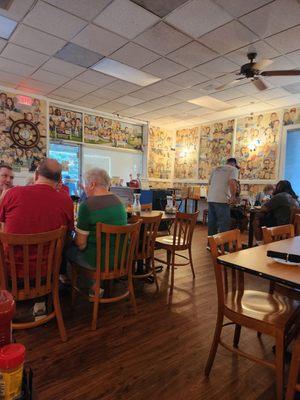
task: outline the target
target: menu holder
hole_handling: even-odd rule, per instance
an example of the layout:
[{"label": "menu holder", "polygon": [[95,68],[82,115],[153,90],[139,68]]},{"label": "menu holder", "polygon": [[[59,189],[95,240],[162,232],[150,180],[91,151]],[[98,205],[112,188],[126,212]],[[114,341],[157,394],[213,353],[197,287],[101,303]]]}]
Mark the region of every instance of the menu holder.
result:
[{"label": "menu holder", "polygon": [[274,258],[281,259],[287,262],[298,263],[300,264],[300,255],[291,254],[282,252],[275,251],[269,250],[267,252],[267,256],[270,257]]}]

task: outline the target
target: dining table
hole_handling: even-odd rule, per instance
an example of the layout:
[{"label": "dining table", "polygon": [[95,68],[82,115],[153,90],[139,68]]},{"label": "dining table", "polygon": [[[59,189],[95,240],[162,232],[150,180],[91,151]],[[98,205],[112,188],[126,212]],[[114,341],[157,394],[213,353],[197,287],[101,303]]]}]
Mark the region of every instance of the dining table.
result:
[{"label": "dining table", "polygon": [[288,264],[283,260],[279,262],[272,258],[267,256],[267,251],[270,250],[282,253],[291,254],[300,256],[300,235],[292,238],[254,247],[228,254],[223,255],[218,257],[218,262],[225,266],[267,279],[274,282],[283,284],[296,289],[300,289],[300,264]]},{"label": "dining table", "polygon": [[[139,214],[139,216],[144,217],[152,217],[162,214],[162,221],[171,221],[175,220],[176,216],[176,214],[174,213],[166,213],[165,211],[159,210],[154,210],[150,211],[141,211]],[[128,207],[126,210],[128,214],[133,214],[133,209]]]}]

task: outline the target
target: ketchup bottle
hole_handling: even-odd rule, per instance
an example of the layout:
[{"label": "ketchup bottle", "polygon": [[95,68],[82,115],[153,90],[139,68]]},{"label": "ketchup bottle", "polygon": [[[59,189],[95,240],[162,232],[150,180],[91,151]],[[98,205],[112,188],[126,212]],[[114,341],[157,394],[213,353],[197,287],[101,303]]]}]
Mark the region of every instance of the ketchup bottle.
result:
[{"label": "ketchup bottle", "polygon": [[12,341],[12,332],[11,325],[13,316],[15,312],[15,302],[12,295],[8,291],[4,290],[0,290],[0,348],[11,343]]}]

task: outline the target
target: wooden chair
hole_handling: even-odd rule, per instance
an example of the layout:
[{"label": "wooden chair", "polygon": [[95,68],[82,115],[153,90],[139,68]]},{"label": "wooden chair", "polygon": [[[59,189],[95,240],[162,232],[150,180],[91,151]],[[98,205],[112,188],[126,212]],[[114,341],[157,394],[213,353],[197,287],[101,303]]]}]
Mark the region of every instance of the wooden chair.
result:
[{"label": "wooden chair", "polygon": [[[266,228],[268,227],[262,227],[263,238],[263,242],[266,244],[294,237],[294,225],[290,224],[281,226]],[[299,290],[293,289],[284,285],[280,284],[270,281],[269,292],[271,295],[275,291],[283,295],[300,300],[300,294]]]},{"label": "wooden chair", "polygon": [[[96,269],[94,270],[85,268],[72,262],[72,275],[71,279],[72,291],[72,304],[74,306],[76,291],[87,297],[90,302],[94,303],[93,309],[92,326],[92,330],[96,330],[98,317],[99,303],[106,303],[117,302],[129,296],[136,315],[137,311],[132,278],[132,269],[133,259],[140,228],[140,222],[123,226],[108,225],[99,223],[96,226],[96,244],[97,248]],[[102,280],[108,281],[127,276],[128,277],[127,284],[127,290],[120,296],[100,298],[100,284]],[[77,282],[78,274],[84,275],[90,279],[95,280],[94,291],[94,296],[87,296],[76,286]],[[112,253],[110,244],[114,241],[114,248]],[[104,243],[105,251],[101,251]]]},{"label": "wooden chair", "polygon": [[[193,264],[191,247],[194,230],[199,212],[193,213],[192,214],[186,213],[177,212],[174,224],[173,234],[165,236],[159,237],[156,240],[156,248],[166,250],[167,254],[167,261],[156,258],[154,259],[162,264],[166,264],[168,268],[171,266],[171,282],[169,296],[170,301],[173,293],[174,283],[174,275],[175,267],[178,266],[190,265],[194,280],[195,274]],[[176,256],[181,257],[187,261],[183,263],[175,263],[175,258]],[[176,253],[179,251],[183,251],[188,250],[188,258],[184,255]]]},{"label": "wooden chair", "polygon": [[287,389],[286,394],[286,399],[289,400],[293,400],[295,396],[296,392],[300,392],[300,383],[298,383],[298,378],[300,370],[300,336],[299,334],[294,343],[292,351],[292,357],[288,379]]},{"label": "wooden chair", "polygon": [[24,329],[33,328],[46,323],[52,319],[56,318],[62,342],[68,341],[62,315],[59,297],[59,271],[61,263],[62,251],[67,228],[63,227],[56,230],[44,233],[30,234],[11,234],[0,232],[0,261],[1,289],[5,289],[11,292],[16,302],[31,299],[37,299],[43,296],[47,296],[52,295],[54,311],[45,317],[33,322],[13,323],[13,329]]},{"label": "wooden chair", "polygon": [[145,262],[149,265],[149,261],[151,264],[151,270],[145,273],[141,274],[137,274],[133,273],[133,279],[144,279],[152,275],[154,276],[154,278],[157,290],[158,292],[159,288],[156,273],[154,259],[155,241],[157,237],[158,228],[161,222],[162,214],[157,215],[159,216],[149,217],[143,217],[140,219],[141,223],[139,239],[137,242],[133,261],[134,265]]},{"label": "wooden chair", "polygon": [[208,209],[204,209],[203,212],[202,223],[203,225],[207,225],[208,215]]},{"label": "wooden chair", "polygon": [[[213,261],[217,287],[218,301],[218,313],[213,342],[210,351],[205,370],[205,375],[209,376],[219,344],[228,350],[245,357],[251,360],[274,369],[276,376],[276,395],[277,400],[282,400],[283,392],[284,366],[284,361],[285,347],[292,338],[293,328],[299,317],[299,303],[278,294],[271,294],[263,292],[244,289],[243,272],[232,269],[229,272],[223,265],[218,263],[218,256],[225,253],[226,247],[230,251],[241,250],[241,238],[239,230],[233,230],[209,237],[209,242]],[[238,327],[245,327],[274,337],[276,346],[276,351],[275,362],[271,362],[264,359],[261,359],[252,354],[247,353],[238,349],[238,338],[236,338],[234,345],[231,346],[221,340],[221,336],[222,328],[229,323],[223,323],[225,317]],[[240,334],[235,332],[235,337]],[[237,331],[241,328],[236,328]]]},{"label": "wooden chair", "polygon": [[295,235],[298,236],[300,235],[300,214],[296,214],[295,213],[293,222],[295,230]]},{"label": "wooden chair", "polygon": [[141,211],[147,212],[151,212],[152,210],[152,203],[148,203],[146,204],[141,204]]}]

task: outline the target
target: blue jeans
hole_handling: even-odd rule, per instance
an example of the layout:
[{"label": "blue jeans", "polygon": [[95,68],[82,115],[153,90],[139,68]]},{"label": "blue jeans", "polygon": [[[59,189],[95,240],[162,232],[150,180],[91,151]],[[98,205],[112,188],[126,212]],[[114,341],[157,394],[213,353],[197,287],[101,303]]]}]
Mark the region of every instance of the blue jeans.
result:
[{"label": "blue jeans", "polygon": [[231,223],[230,212],[230,208],[229,204],[225,203],[208,202],[208,236],[216,234],[220,232],[224,232],[230,230]]}]

